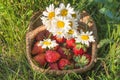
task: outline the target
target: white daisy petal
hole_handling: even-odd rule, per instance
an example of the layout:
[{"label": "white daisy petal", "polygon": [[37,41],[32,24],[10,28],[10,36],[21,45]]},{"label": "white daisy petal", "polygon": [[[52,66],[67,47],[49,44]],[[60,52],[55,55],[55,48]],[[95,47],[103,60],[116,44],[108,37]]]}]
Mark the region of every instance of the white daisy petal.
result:
[{"label": "white daisy petal", "polygon": [[91,31],[90,31],[89,35],[90,33],[90,35],[94,33]]},{"label": "white daisy petal", "polygon": [[44,16],[48,16],[48,14],[45,10],[43,13]]},{"label": "white daisy petal", "polygon": [[49,11],[49,9],[50,8],[46,7],[46,10]]},{"label": "white daisy petal", "polygon": [[68,3],[66,8],[69,8],[70,6],[70,4]]},{"label": "white daisy petal", "polygon": [[55,8],[55,11],[56,15],[60,14],[60,9],[59,8]]},{"label": "white daisy petal", "polygon": [[66,7],[65,6],[62,2],[60,5],[60,9],[61,7],[62,9]]}]

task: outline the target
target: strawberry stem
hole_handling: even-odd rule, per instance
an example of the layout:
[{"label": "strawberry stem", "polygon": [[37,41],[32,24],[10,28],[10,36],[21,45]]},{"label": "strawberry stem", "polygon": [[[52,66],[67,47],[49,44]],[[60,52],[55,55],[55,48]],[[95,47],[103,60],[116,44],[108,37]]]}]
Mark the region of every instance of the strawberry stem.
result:
[{"label": "strawberry stem", "polygon": [[62,48],[64,52],[64,54],[69,55],[70,55],[70,49]]}]

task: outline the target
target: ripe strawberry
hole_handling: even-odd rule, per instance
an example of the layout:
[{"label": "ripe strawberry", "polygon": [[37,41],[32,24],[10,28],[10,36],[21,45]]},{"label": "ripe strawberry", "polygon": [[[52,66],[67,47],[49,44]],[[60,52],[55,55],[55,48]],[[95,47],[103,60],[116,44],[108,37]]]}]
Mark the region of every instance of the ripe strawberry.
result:
[{"label": "ripe strawberry", "polygon": [[57,50],[58,53],[59,51],[59,55],[60,54],[62,58],[67,58],[66,53],[65,55],[64,51],[62,47],[59,47]]},{"label": "ripe strawberry", "polygon": [[75,47],[73,49],[74,54],[77,55],[81,55],[85,53],[85,52],[82,48],[78,49]]},{"label": "ripe strawberry", "polygon": [[46,64],[45,55],[46,54],[42,53],[37,55],[33,58],[38,64],[39,62],[40,66],[44,66]]},{"label": "ripe strawberry", "polygon": [[38,46],[38,43],[40,42],[36,42],[33,47],[32,50],[32,54],[34,55],[40,53],[42,53],[46,50],[44,49],[40,46]]},{"label": "ripe strawberry", "polygon": [[86,47],[85,46],[80,44],[76,44],[76,46],[74,46],[73,51],[75,55],[81,55],[85,53],[86,51]]},{"label": "ripe strawberry", "polygon": [[58,38],[57,36],[53,36],[53,39],[57,40],[55,41],[59,43],[63,43],[67,40],[63,37],[64,38]]},{"label": "ripe strawberry", "polygon": [[73,37],[72,39],[66,40],[66,44],[67,48],[73,48],[75,45],[75,39]]},{"label": "ripe strawberry", "polygon": [[46,30],[39,32],[35,38],[37,41],[43,40],[44,39]]},{"label": "ripe strawberry", "polygon": [[69,60],[62,58],[59,62],[59,68],[61,69],[65,69],[65,66],[66,68],[69,64],[70,66],[70,64]]},{"label": "ripe strawberry", "polygon": [[60,47],[57,49],[57,53],[58,51],[59,53],[60,54],[62,58],[67,58],[68,60],[72,59],[72,54],[69,49]]},{"label": "ripe strawberry", "polygon": [[49,64],[50,68],[50,69],[55,70],[59,70],[58,64],[56,63],[51,63]]},{"label": "ripe strawberry", "polygon": [[46,50],[46,55],[45,55],[47,62],[52,63],[58,61],[60,58],[61,57],[59,53],[55,51],[49,50],[47,52]]}]

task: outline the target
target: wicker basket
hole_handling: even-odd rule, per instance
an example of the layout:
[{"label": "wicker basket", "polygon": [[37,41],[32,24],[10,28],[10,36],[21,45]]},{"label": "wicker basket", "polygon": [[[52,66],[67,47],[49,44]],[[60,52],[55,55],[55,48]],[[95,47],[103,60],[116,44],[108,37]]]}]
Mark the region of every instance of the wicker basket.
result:
[{"label": "wicker basket", "polygon": [[39,72],[52,74],[61,75],[59,74],[73,73],[71,72],[81,73],[85,72],[91,69],[96,61],[97,45],[97,43],[98,39],[96,26],[94,22],[91,18],[88,13],[85,12],[87,11],[83,11],[81,14],[81,18],[79,24],[81,26],[85,26],[86,24],[89,28],[89,30],[93,31],[93,34],[95,37],[96,42],[92,43],[91,51],[92,57],[91,62],[88,64],[90,65],[88,65],[83,68],[68,70],[52,70],[40,68],[39,66],[35,65],[32,59],[31,51],[33,43],[34,43],[34,39],[37,34],[41,31],[45,30],[45,27],[43,25],[41,20],[40,19],[40,15],[43,13],[39,12],[38,12],[32,16],[30,23],[28,27],[29,28],[27,33],[26,36],[26,55],[30,65],[31,65],[34,70]]}]

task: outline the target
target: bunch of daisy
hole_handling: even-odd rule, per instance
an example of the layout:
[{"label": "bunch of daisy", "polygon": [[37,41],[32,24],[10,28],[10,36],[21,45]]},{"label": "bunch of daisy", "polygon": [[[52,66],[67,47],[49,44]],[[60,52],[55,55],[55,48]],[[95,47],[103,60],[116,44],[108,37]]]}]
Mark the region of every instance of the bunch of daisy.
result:
[{"label": "bunch of daisy", "polygon": [[77,35],[77,31],[76,31],[78,24],[79,16],[77,11],[74,11],[74,8],[71,7],[70,4],[66,4],[68,5],[66,6],[62,3],[58,6],[60,7],[55,8],[53,4],[49,5],[50,6],[45,9],[47,10],[43,12],[43,17],[41,18],[43,23],[48,31],[50,32],[54,35],[60,38],[61,38],[63,37],[68,39],[69,38],[76,37]]},{"label": "bunch of daisy", "polygon": [[89,46],[89,42],[93,42],[95,41],[93,35],[92,37],[92,32],[86,31],[88,32],[83,32],[81,29],[81,32],[77,32],[79,31],[77,30],[79,25],[78,24],[78,20],[79,22],[80,16],[79,11],[75,11],[73,7],[69,6],[71,5],[69,4],[68,3],[66,7],[62,2],[58,7],[54,8],[56,7],[52,4],[48,6],[50,7],[46,7],[46,9],[43,13],[43,14],[42,18],[41,16],[42,22],[45,26],[47,30],[53,34],[53,35],[58,37],[60,38],[64,38],[68,39],[75,38],[76,42],[77,43],[81,43],[86,45]]}]

